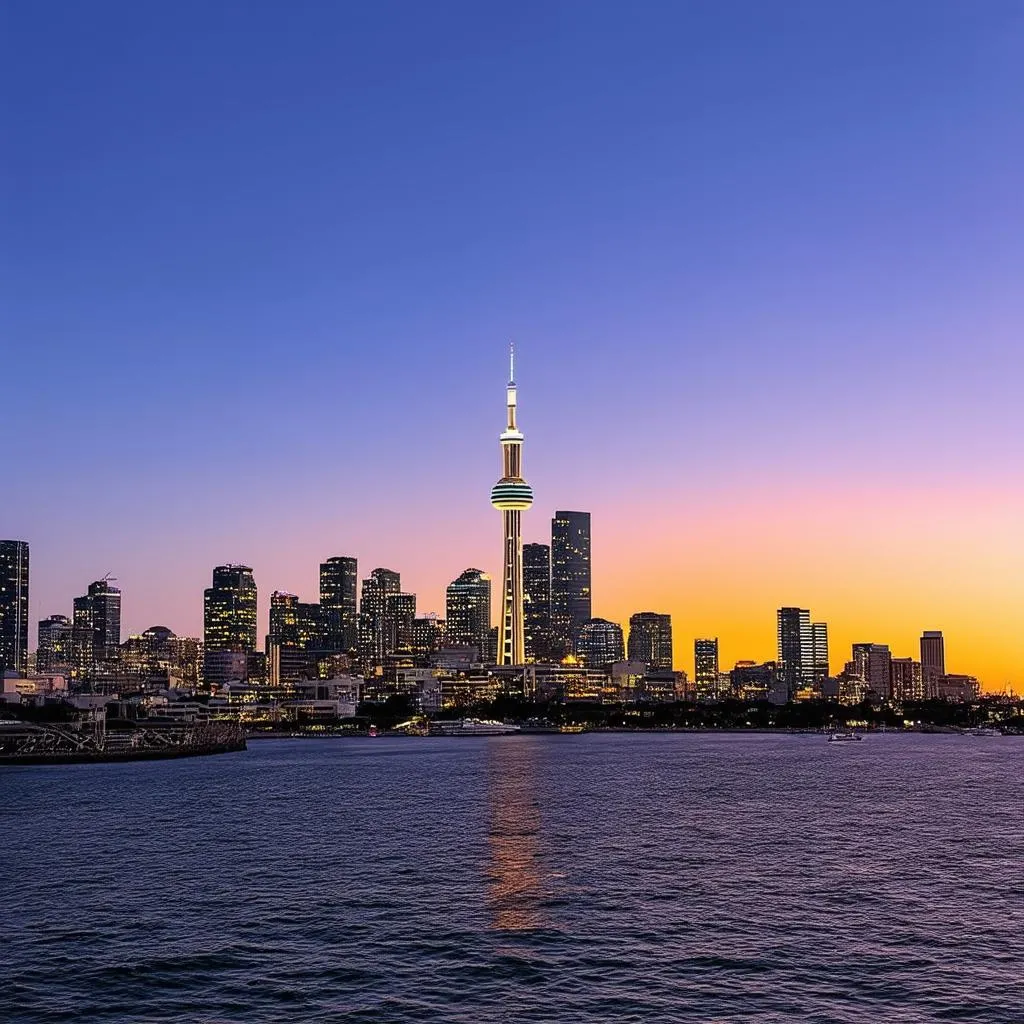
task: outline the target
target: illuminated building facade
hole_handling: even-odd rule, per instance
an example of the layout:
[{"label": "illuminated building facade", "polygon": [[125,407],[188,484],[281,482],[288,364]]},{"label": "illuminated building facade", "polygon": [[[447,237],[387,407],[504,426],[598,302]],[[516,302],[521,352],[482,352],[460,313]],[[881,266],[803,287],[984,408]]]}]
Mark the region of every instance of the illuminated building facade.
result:
[{"label": "illuminated building facade", "polygon": [[525,641],[523,567],[522,513],[533,504],[533,492],[522,476],[522,455],[523,435],[517,425],[517,388],[514,380],[514,353],[510,361],[510,378],[507,386],[506,427],[500,438],[502,453],[503,475],[491,490],[491,504],[502,513],[503,529],[503,575],[500,619],[498,629],[497,665],[522,665],[525,661]]},{"label": "illuminated building facade", "polygon": [[891,651],[888,645],[869,643],[854,643],[852,647],[853,672],[879,697],[888,698],[892,696]]},{"label": "illuminated building facade", "polygon": [[827,624],[821,623],[811,623],[809,610],[792,607],[778,608],[777,617],[778,658],[777,663],[780,682],[785,686],[791,700],[798,692],[824,680],[828,675]]},{"label": "illuminated building facade", "polygon": [[361,658],[367,664],[380,664],[389,652],[390,638],[387,616],[387,597],[401,592],[400,573],[384,568],[375,568],[362,582],[360,599],[358,647]]},{"label": "illuminated building facade", "polygon": [[[251,568],[237,563],[214,567],[211,587],[204,591],[204,678],[207,683],[220,683],[239,676],[235,659],[219,658],[220,654],[248,654],[255,652],[257,644],[257,589]],[[230,677],[220,678],[224,671],[230,671]]]},{"label": "illuminated building facade", "polygon": [[484,659],[489,648],[489,636],[491,629],[491,577],[477,569],[471,568],[466,570],[448,586],[446,593],[446,644],[451,645],[464,645],[476,647],[478,658]]},{"label": "illuminated building facade", "polygon": [[707,700],[712,700],[720,696],[719,642],[717,638],[699,638],[694,640],[694,663],[695,667],[694,682],[698,699]]},{"label": "illuminated building facade", "polygon": [[22,678],[27,674],[28,658],[29,570],[29,546],[27,542],[15,540],[1,540],[0,545],[0,680],[6,671],[12,671]]},{"label": "illuminated building facade", "polygon": [[388,654],[399,652],[411,654],[413,641],[413,625],[416,615],[416,594],[400,592],[387,595],[385,603]]},{"label": "illuminated building facade", "polygon": [[44,674],[69,668],[74,662],[73,649],[73,621],[64,615],[55,614],[38,622],[36,662],[37,671]]},{"label": "illuminated building facade", "polygon": [[551,656],[551,550],[549,545],[537,543],[523,545],[524,626],[525,634],[525,655],[528,662],[548,660]]},{"label": "illuminated building facade", "polygon": [[338,651],[350,651],[356,648],[358,639],[357,574],[357,559],[353,557],[335,556],[320,564],[320,604],[332,613],[330,634],[328,638],[329,646]]},{"label": "illuminated building facade", "polygon": [[919,700],[924,697],[924,693],[921,663],[911,658],[892,658],[890,662],[891,686],[891,696],[897,700]]},{"label": "illuminated building facade", "polygon": [[119,589],[111,586],[107,578],[89,584],[86,595],[74,599],[72,633],[75,671],[79,679],[90,679],[101,663],[117,660],[121,639],[121,593]]},{"label": "illuminated building facade", "polygon": [[821,687],[830,674],[827,622],[811,622],[812,660],[811,681],[814,686]]},{"label": "illuminated building facade", "polygon": [[596,668],[624,660],[624,647],[622,627],[618,624],[599,618],[594,618],[583,623],[577,635],[576,655],[587,668]]},{"label": "illuminated building facade", "polygon": [[589,512],[567,511],[556,511],[552,521],[551,550],[551,588],[552,630],[555,642],[560,645],[563,653],[572,653],[577,636],[584,623],[591,619],[591,518]]},{"label": "illuminated building facade", "polygon": [[415,658],[425,661],[443,647],[446,643],[447,630],[446,621],[433,613],[428,614],[414,619],[412,625],[412,652]]},{"label": "illuminated building facade", "polygon": [[648,612],[639,612],[630,616],[627,658],[631,661],[643,662],[649,669],[671,670],[673,666],[673,647],[671,617],[667,614]]}]

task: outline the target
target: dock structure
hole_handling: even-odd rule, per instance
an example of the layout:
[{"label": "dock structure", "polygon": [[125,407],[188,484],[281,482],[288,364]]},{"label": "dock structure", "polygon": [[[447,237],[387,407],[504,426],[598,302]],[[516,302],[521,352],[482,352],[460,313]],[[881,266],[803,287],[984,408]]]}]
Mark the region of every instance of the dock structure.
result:
[{"label": "dock structure", "polygon": [[40,723],[0,720],[0,764],[50,764],[137,760],[198,756],[244,750],[246,746],[244,731],[236,723],[214,722],[190,723],[161,723],[150,720],[136,723],[124,723],[115,728],[108,727],[101,721],[88,723],[77,729],[73,723]]}]

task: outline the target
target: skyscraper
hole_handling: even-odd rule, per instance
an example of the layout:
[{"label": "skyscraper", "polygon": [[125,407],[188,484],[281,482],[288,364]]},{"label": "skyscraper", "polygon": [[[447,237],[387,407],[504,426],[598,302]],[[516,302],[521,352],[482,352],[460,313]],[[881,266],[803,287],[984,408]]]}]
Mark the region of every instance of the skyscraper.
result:
[{"label": "skyscraper", "polygon": [[221,677],[221,666],[234,675],[234,661],[216,657],[222,653],[250,654],[257,648],[257,589],[251,568],[237,563],[214,567],[211,587],[204,591],[204,676],[208,684],[227,681]]},{"label": "skyscraper", "polygon": [[591,513],[574,511],[556,511],[552,523],[551,562],[551,584],[552,630],[555,641],[561,644],[565,653],[571,652],[577,635],[583,624],[591,618]]},{"label": "skyscraper", "polygon": [[411,653],[413,644],[413,623],[416,616],[416,594],[400,592],[387,595],[385,602],[385,614],[387,626],[387,655],[399,652]]},{"label": "skyscraper", "polygon": [[28,639],[29,579],[29,547],[27,541],[1,540],[0,545],[0,680],[8,670],[22,677],[27,673]]},{"label": "skyscraper", "polygon": [[499,622],[497,663],[503,665],[522,665],[525,661],[525,639],[523,573],[522,513],[533,504],[533,492],[522,476],[522,453],[523,435],[517,426],[517,392],[514,374],[514,351],[510,356],[510,378],[507,386],[506,427],[500,438],[502,453],[503,475],[491,490],[491,504],[503,514],[503,575],[501,617]]},{"label": "skyscraper", "polygon": [[811,680],[814,685],[820,687],[830,675],[830,669],[828,639],[828,627],[826,622],[811,622],[812,655]]},{"label": "skyscraper", "polygon": [[523,546],[524,613],[525,653],[527,661],[545,661],[551,659],[551,569],[550,546],[538,543],[530,543]]},{"label": "skyscraper", "polygon": [[783,607],[778,610],[777,617],[778,656],[777,661],[780,680],[791,700],[799,690],[812,684],[814,659],[813,638],[809,610],[792,607]]},{"label": "skyscraper", "polygon": [[619,624],[600,618],[593,618],[582,624],[577,637],[576,646],[576,655],[588,668],[597,668],[624,659],[623,629]]},{"label": "skyscraper", "polygon": [[698,698],[705,700],[711,700],[718,696],[719,686],[719,643],[717,638],[699,638],[694,640],[694,657],[695,669],[694,682]]},{"label": "skyscraper", "polygon": [[355,557],[335,556],[320,564],[320,604],[333,613],[331,646],[338,650],[348,651],[356,648],[358,636],[357,579],[357,561]]},{"label": "skyscraper", "polygon": [[90,679],[101,662],[111,661],[117,657],[121,639],[121,593],[119,589],[111,586],[108,577],[89,584],[86,595],[73,599],[73,641],[75,668],[80,679]]},{"label": "skyscraper", "polygon": [[73,663],[73,627],[71,619],[63,615],[55,614],[38,622],[36,662],[37,670],[43,674],[70,667]]},{"label": "skyscraper", "polygon": [[446,593],[446,642],[455,645],[470,645],[476,647],[480,658],[484,658],[489,646],[489,636],[491,628],[491,577],[474,567],[466,570],[448,586]]},{"label": "skyscraper", "polygon": [[375,568],[362,582],[360,599],[359,638],[359,654],[366,663],[381,664],[390,650],[391,636],[387,616],[387,597],[401,592],[400,573],[384,568]]},{"label": "skyscraper", "polygon": [[629,660],[642,662],[652,669],[672,670],[673,666],[672,628],[670,615],[651,612],[639,612],[632,615],[629,621],[628,654]]},{"label": "skyscraper", "polygon": [[939,680],[945,675],[944,644],[944,639],[941,631],[928,630],[923,632],[920,641],[920,656],[924,693],[925,697],[933,697],[937,691]]}]

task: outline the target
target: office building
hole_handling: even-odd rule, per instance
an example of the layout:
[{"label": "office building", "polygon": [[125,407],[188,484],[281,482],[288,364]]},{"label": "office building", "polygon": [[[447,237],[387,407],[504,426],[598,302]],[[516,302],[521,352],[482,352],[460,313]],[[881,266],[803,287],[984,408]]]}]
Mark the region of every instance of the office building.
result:
[{"label": "office building", "polygon": [[74,663],[73,632],[73,624],[71,619],[63,615],[55,614],[38,622],[37,637],[36,667],[38,672],[45,674],[69,670]]},{"label": "office building", "polygon": [[936,695],[939,681],[945,674],[944,640],[942,631],[924,631],[920,639],[920,657],[925,695],[931,697]]},{"label": "office building", "polygon": [[110,585],[110,577],[89,584],[86,595],[74,599],[73,608],[72,640],[74,652],[74,671],[79,679],[91,680],[102,664],[117,661],[121,639],[121,593],[119,589]]},{"label": "office building", "polygon": [[491,577],[474,567],[466,570],[448,586],[446,593],[446,646],[466,645],[476,647],[478,658],[485,660],[490,649],[491,617]]},{"label": "office building", "polygon": [[320,564],[320,604],[332,612],[329,646],[338,651],[351,651],[356,648],[358,639],[357,574],[357,561],[355,557],[335,556]]},{"label": "office building", "polygon": [[546,661],[552,657],[551,646],[551,557],[549,544],[531,543],[523,546],[524,619],[525,641],[525,655],[528,662]]},{"label": "office building", "polygon": [[388,649],[387,654],[400,653],[411,654],[413,643],[413,625],[416,615],[416,594],[401,592],[387,595],[385,602],[385,611]]},{"label": "office building", "polygon": [[629,661],[643,662],[649,669],[671,670],[673,666],[673,648],[671,618],[668,614],[649,612],[637,612],[630,617],[627,657]]},{"label": "office building", "polygon": [[522,477],[522,457],[523,435],[517,424],[517,390],[515,382],[513,353],[510,357],[510,378],[506,390],[506,427],[499,439],[502,453],[502,476],[491,490],[491,505],[502,513],[503,533],[503,575],[498,640],[497,665],[522,665],[525,661],[525,637],[523,571],[522,514],[533,504],[533,491]]},{"label": "office building", "polygon": [[714,700],[720,696],[719,644],[718,638],[699,638],[694,640],[694,664],[695,668],[694,681],[697,697],[701,700]]},{"label": "office building", "polygon": [[577,658],[588,668],[597,668],[613,663],[625,660],[623,631],[620,625],[601,618],[593,618],[582,624],[577,636],[576,647]]},{"label": "office building", "polygon": [[6,672],[11,672],[22,678],[27,674],[28,662],[29,568],[29,546],[27,542],[15,540],[0,540],[0,681]]},{"label": "office building", "polygon": [[389,650],[391,639],[387,616],[387,597],[401,592],[400,573],[384,568],[375,568],[362,582],[360,598],[358,647],[361,659],[368,665],[380,665]]},{"label": "office building", "polygon": [[591,518],[589,512],[567,511],[556,511],[552,521],[551,558],[551,610],[553,639],[566,654],[571,652],[577,636],[584,623],[591,619]]},{"label": "office building", "polygon": [[811,676],[810,684],[819,689],[830,676],[830,670],[827,623],[821,622],[811,622],[812,657]]},{"label": "office building", "polygon": [[890,663],[890,692],[893,699],[903,701],[923,699],[924,693],[921,663],[911,658],[891,658]]},{"label": "office building", "polygon": [[855,643],[852,647],[852,661],[854,674],[865,682],[868,688],[879,697],[887,699],[892,696],[891,652],[887,645],[871,643]]},{"label": "office building", "polygon": [[442,619],[435,613],[430,613],[424,616],[415,618],[412,624],[412,652],[415,658],[421,661],[426,661],[434,654],[447,644],[446,620]]},{"label": "office building", "polygon": [[[204,678],[207,684],[219,684],[231,678],[242,678],[238,670],[239,660],[220,656],[224,654],[253,654],[257,647],[257,589],[251,567],[238,564],[228,564],[214,567],[211,587],[204,591]],[[225,672],[231,672],[229,676],[222,678]],[[249,664],[248,656],[244,663]]]},{"label": "office building", "polygon": [[777,612],[777,670],[780,682],[786,689],[789,699],[793,699],[798,691],[813,684],[814,658],[813,636],[809,610],[793,607],[782,607]]}]

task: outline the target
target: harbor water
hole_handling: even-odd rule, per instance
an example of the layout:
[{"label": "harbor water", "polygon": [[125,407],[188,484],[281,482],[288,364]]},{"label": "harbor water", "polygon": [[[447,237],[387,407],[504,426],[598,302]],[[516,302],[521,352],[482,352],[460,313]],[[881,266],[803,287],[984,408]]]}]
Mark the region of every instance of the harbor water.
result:
[{"label": "harbor water", "polygon": [[861,743],[829,744],[819,735],[705,733],[406,739],[266,740],[234,755],[171,761],[0,769],[0,849],[5,872],[0,917],[3,974],[0,1019],[13,1022],[414,1022],[902,1022],[950,1021],[1007,1024],[1024,1022],[1024,739],[878,734]]}]

